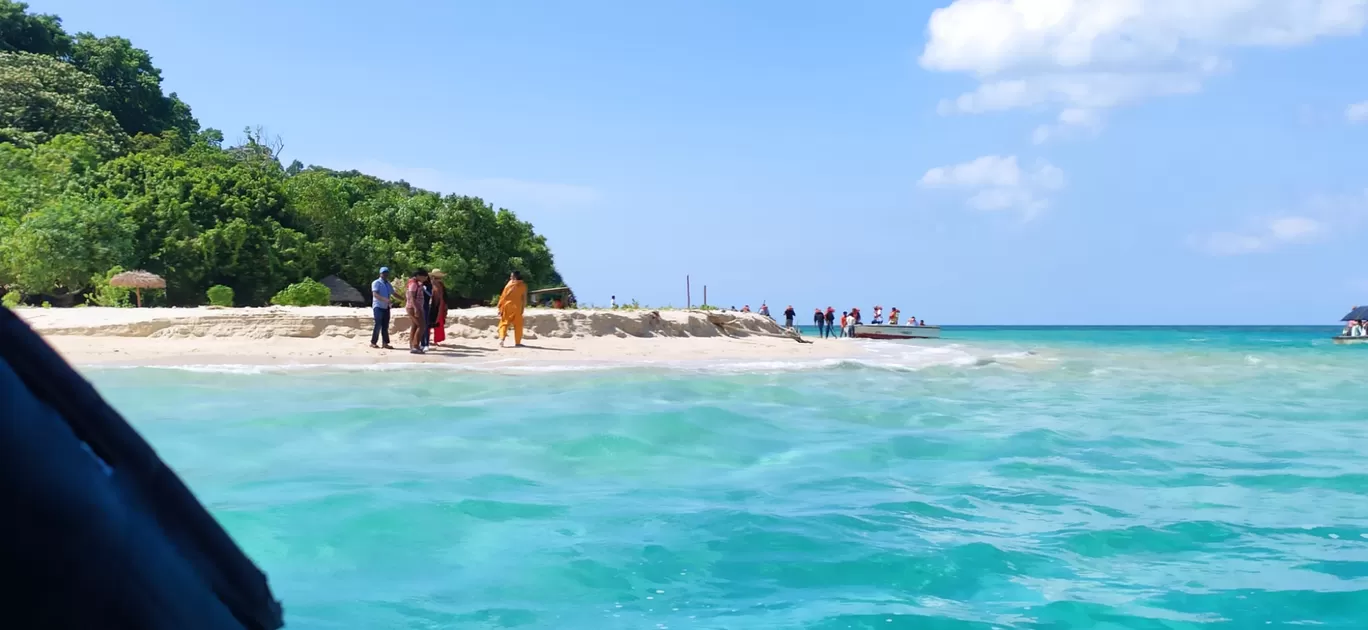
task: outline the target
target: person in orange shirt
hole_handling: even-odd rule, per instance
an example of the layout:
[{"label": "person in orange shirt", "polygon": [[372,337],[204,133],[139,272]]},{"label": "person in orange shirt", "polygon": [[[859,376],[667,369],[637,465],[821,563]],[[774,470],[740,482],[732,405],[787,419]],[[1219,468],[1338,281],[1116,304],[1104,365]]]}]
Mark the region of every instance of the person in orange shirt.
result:
[{"label": "person in orange shirt", "polygon": [[510,278],[502,292],[498,304],[500,319],[498,330],[498,335],[501,347],[505,347],[505,342],[510,328],[512,328],[515,341],[515,347],[522,347],[523,327],[523,316],[527,298],[527,289],[520,272],[515,270],[511,273]]}]

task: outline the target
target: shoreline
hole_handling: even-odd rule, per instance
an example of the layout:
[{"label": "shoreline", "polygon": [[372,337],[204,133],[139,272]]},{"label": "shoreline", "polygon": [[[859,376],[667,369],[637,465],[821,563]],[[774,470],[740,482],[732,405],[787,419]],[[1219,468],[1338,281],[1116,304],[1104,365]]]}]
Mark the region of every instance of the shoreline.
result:
[{"label": "shoreline", "polygon": [[370,308],[326,307],[200,308],[177,309],[20,309],[15,311],[69,362],[80,367],[129,367],[268,366],[325,368],[331,366],[440,366],[486,368],[537,366],[584,367],[588,368],[696,364],[859,359],[867,353],[861,344],[817,340],[809,344],[797,341],[772,320],[757,314],[689,311],[527,309],[524,348],[499,348],[495,333],[498,317],[494,308],[455,309],[448,314],[447,341],[421,356],[407,352],[407,317],[397,313],[391,324],[392,351],[368,347],[373,323]]}]

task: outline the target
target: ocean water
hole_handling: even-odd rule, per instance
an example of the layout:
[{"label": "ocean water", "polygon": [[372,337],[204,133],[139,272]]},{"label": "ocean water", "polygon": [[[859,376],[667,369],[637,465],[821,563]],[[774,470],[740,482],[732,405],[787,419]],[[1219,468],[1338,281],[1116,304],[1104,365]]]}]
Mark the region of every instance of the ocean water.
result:
[{"label": "ocean water", "polygon": [[485,371],[435,368],[371,370],[127,369],[91,371],[89,376],[161,453],[269,576],[292,628],[815,629],[1047,629],[1368,628],[1368,347],[1333,347],[1330,328],[1005,329],[949,329],[941,342],[826,342],[874,344],[868,360],[664,365],[630,369],[538,368]]}]

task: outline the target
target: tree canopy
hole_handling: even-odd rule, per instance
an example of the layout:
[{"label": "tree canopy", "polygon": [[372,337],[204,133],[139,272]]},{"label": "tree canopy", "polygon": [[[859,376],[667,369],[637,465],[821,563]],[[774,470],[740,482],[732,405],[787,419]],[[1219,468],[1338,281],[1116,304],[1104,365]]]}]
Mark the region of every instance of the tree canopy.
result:
[{"label": "tree canopy", "polygon": [[286,168],[278,159],[282,144],[259,127],[247,129],[240,145],[225,147],[221,131],[201,128],[187,104],[162,90],[162,75],[149,54],[125,38],[65,33],[57,16],[32,14],[23,3],[0,0],[0,289],[73,300],[100,287],[112,268],[145,269],[166,278],[165,304],[203,304],[210,286],[231,286],[240,305],[265,305],[281,288],[334,273],[352,285],[367,286],[380,265],[401,270],[441,267],[453,304],[484,303],[499,292],[510,269],[519,269],[533,285],[561,284],[547,241],[513,213],[475,197],[437,194],[353,171],[339,172],[294,161]]}]

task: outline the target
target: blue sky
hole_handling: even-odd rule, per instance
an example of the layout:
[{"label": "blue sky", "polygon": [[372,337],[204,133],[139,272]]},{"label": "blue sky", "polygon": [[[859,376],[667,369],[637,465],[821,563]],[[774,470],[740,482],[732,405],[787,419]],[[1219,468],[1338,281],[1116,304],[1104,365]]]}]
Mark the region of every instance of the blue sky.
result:
[{"label": "blue sky", "polygon": [[30,0],[34,11],[60,14],[68,30],[123,35],[152,53],[166,80],[202,121],[236,139],[246,125],[262,125],[285,140],[284,160],[365,171],[447,192],[479,195],[528,219],[550,240],[560,268],[583,301],[683,305],[685,275],[717,305],[794,307],[894,305],[929,322],[1042,324],[1331,323],[1355,304],[1368,303],[1368,74],[1364,0],[1252,0],[1200,3],[1173,0],[943,0],[933,3],[698,0],[693,2],[281,2],[189,3],[166,0]]}]

